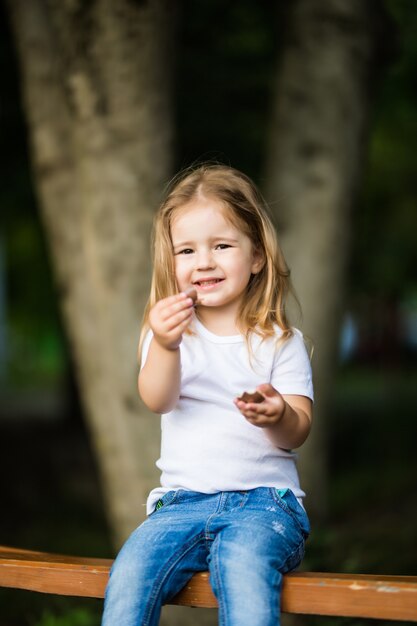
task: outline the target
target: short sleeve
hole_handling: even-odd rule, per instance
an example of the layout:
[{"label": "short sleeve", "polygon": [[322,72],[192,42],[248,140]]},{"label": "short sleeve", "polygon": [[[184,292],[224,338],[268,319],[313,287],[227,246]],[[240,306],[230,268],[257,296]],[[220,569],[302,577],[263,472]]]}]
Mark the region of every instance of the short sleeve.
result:
[{"label": "short sleeve", "polygon": [[142,346],[141,354],[140,369],[142,369],[146,361],[151,341],[153,337],[153,333],[149,329],[145,336]]},{"label": "short sleeve", "polygon": [[304,342],[302,333],[297,329],[293,329],[295,334],[282,344],[278,344],[275,356],[271,378],[271,383],[282,395],[302,395],[314,400],[311,365]]}]

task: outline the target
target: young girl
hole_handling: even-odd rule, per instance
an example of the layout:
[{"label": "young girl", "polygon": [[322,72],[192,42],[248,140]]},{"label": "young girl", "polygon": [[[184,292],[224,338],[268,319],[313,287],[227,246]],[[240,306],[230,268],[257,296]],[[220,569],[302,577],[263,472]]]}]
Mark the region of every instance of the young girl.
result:
[{"label": "young girl", "polygon": [[[148,519],[130,536],[114,563],[106,593],[103,626],[141,626],[158,624],[162,604],[179,592],[195,572],[209,569],[211,585],[219,603],[219,624],[231,626],[276,626],[279,622],[279,599],[282,575],[300,565],[309,528],[292,449],[302,445],[310,431],[313,395],[310,364],[300,332],[289,326],[284,309],[289,288],[289,274],[264,202],[249,178],[233,168],[217,165],[203,165],[175,180],[156,216],[154,236],[154,268],[150,299],[145,313],[141,344],[141,369],[138,382],[140,396],[151,410],[162,415],[161,455],[157,465],[161,471],[161,485],[150,493],[147,504]],[[258,402],[240,398],[243,392],[258,391]],[[190,296],[191,289],[197,293],[197,305]]]}]

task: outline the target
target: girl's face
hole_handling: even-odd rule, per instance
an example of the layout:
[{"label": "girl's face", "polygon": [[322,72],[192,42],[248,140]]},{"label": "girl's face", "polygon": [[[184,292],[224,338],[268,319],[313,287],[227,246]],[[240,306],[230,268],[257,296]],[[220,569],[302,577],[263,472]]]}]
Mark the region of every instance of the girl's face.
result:
[{"label": "girl's face", "polygon": [[205,309],[212,308],[230,315],[235,319],[251,275],[259,272],[263,265],[263,256],[257,252],[248,236],[235,227],[226,218],[225,210],[219,202],[202,197],[191,201],[174,214],[171,227],[171,236],[173,244],[176,278],[179,290],[183,291],[192,286],[197,290],[200,313]]}]

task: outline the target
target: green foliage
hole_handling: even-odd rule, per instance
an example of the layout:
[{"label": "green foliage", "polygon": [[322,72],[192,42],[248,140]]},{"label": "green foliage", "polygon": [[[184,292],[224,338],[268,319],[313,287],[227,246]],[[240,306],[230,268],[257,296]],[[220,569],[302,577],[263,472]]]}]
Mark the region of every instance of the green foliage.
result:
[{"label": "green foliage", "polygon": [[417,229],[415,155],[417,151],[417,102],[415,97],[417,68],[417,4],[411,0],[386,2],[393,21],[393,32],[391,36],[396,39],[395,52],[383,78],[374,107],[373,122],[367,165],[362,195],[353,219],[352,239],[353,245],[351,280],[351,289],[354,294],[370,292],[390,294],[402,298],[416,285],[417,247],[414,242]]},{"label": "green foliage", "polygon": [[49,386],[59,383],[66,365],[65,347],[45,238],[40,220],[30,169],[26,130],[18,81],[18,71],[10,32],[4,27],[7,23],[5,16],[0,16],[3,27],[0,39],[0,66],[2,74],[1,142],[0,164],[3,184],[0,189],[0,239],[4,246],[6,270],[0,280],[5,280],[7,332],[7,380],[3,382],[8,386],[19,389],[23,386]]},{"label": "green foliage", "polygon": [[40,620],[34,626],[98,626],[100,623],[100,616],[93,612],[86,609],[78,608],[72,609],[61,615],[57,615],[49,611],[44,612]]}]

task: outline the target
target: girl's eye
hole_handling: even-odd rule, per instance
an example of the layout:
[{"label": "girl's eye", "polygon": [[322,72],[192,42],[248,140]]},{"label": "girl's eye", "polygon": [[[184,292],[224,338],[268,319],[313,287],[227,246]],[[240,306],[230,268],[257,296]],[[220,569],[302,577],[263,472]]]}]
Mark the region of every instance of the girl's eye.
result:
[{"label": "girl's eye", "polygon": [[220,249],[221,250],[226,249],[232,247],[228,244],[221,243],[216,246],[216,249]]},{"label": "girl's eye", "polygon": [[193,250],[189,248],[181,250],[180,250],[176,253],[179,255],[187,255],[193,253]]}]

